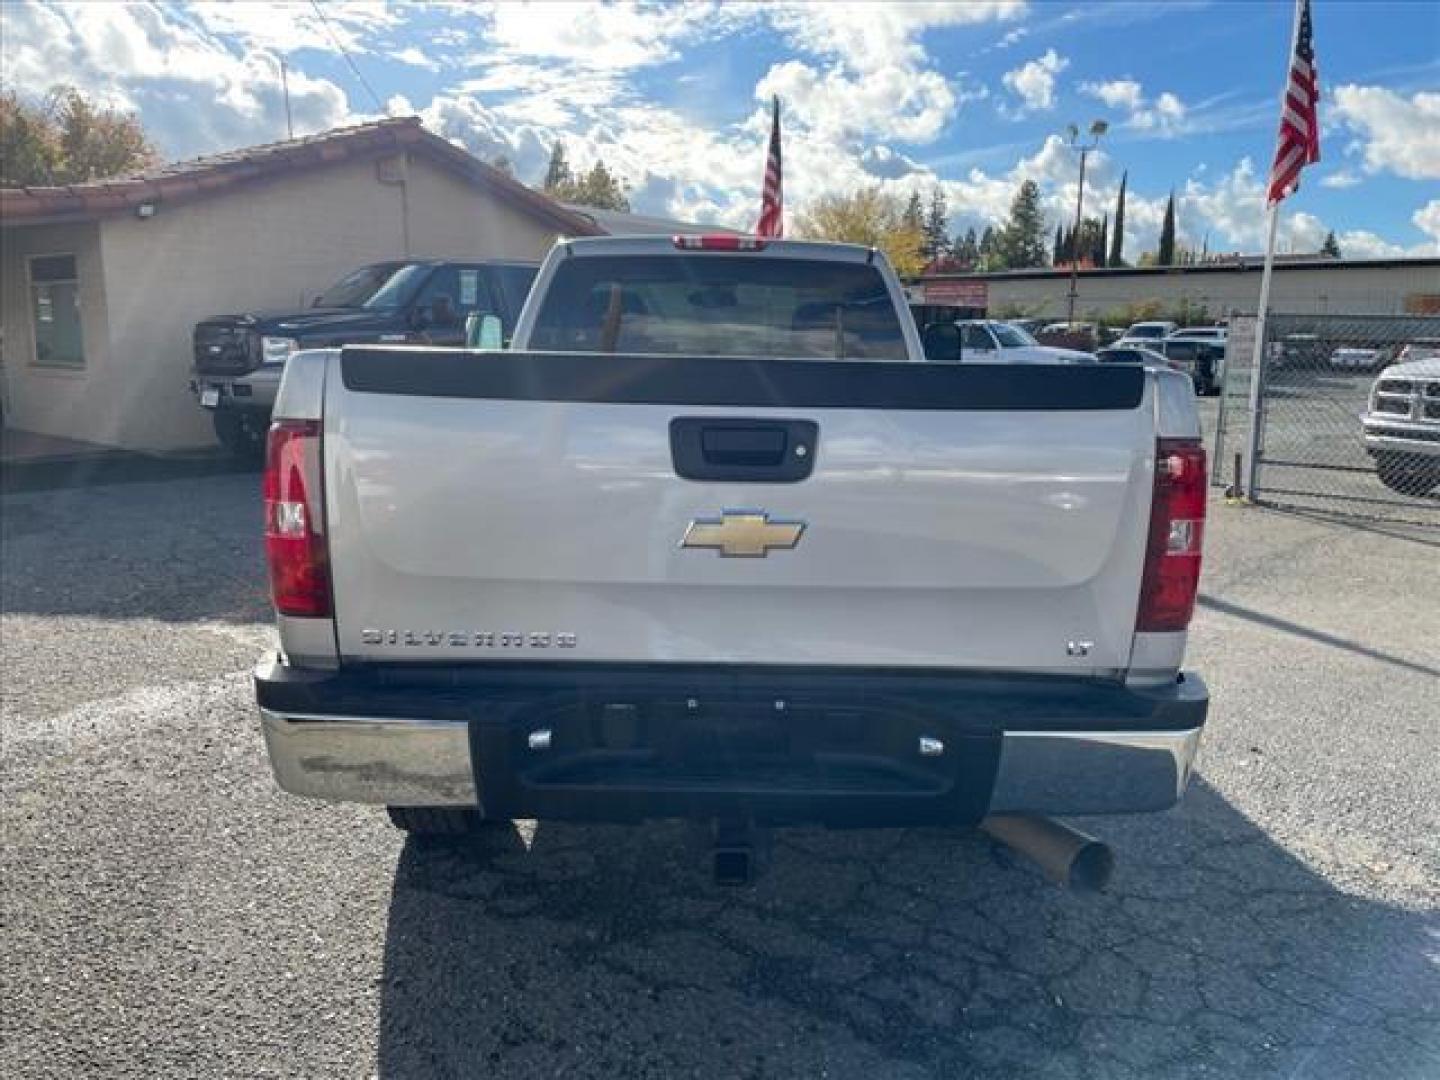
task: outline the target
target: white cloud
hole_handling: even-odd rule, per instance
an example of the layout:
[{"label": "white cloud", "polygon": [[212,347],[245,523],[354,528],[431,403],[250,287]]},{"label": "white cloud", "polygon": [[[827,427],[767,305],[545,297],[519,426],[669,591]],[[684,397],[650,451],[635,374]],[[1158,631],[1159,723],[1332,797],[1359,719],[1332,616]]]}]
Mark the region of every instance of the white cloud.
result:
[{"label": "white cloud", "polygon": [[364,54],[372,51],[378,35],[399,25],[401,18],[396,9],[379,2],[328,2],[324,4],[325,20],[320,20],[309,6],[283,0],[245,0],[221,2],[202,0],[187,5],[178,15],[191,17],[199,29],[211,34],[234,38],[245,48],[287,53],[307,49],[336,52],[336,43],[351,53]]},{"label": "white cloud", "polygon": [[1388,171],[1409,179],[1440,179],[1440,93],[1420,92],[1408,98],[1382,87],[1351,85],[1339,86],[1335,91],[1332,118],[1351,130],[1357,138],[1352,147],[1361,154],[1365,169],[1370,172]]},{"label": "white cloud", "polygon": [[439,71],[441,66],[437,60],[429,56],[414,46],[409,46],[390,53],[391,58],[401,63],[431,71]]},{"label": "white cloud", "polygon": [[538,3],[522,2],[497,3],[488,10],[487,55],[492,48],[507,56],[561,61],[579,68],[622,70],[638,68],[675,58],[677,46],[687,39],[713,33],[739,16],[740,12],[727,13],[720,3],[699,1],[645,6],[628,0],[604,5],[567,1]]},{"label": "white cloud", "polygon": [[1440,253],[1440,199],[1433,199],[1414,212],[1411,219],[1413,224],[1420,230],[1429,236],[1435,249]]},{"label": "white cloud", "polygon": [[1142,85],[1134,79],[1122,78],[1103,83],[1085,82],[1080,85],[1081,92],[1099,100],[1111,108],[1123,108],[1130,112],[1139,109],[1143,102]]},{"label": "white cloud", "polygon": [[[194,23],[170,17],[155,5],[87,4],[62,5],[16,4],[7,6],[0,55],[8,84],[30,94],[40,94],[56,83],[68,83],[110,104],[138,112],[147,130],[169,157],[188,157],[230,147],[268,142],[285,137],[285,118],[277,58],[272,52],[224,42]],[[297,134],[313,132],[357,120],[341,87],[291,67],[289,78],[291,109]]]},{"label": "white cloud", "polygon": [[1056,101],[1054,95],[1056,76],[1069,66],[1069,61],[1057,54],[1052,47],[1039,57],[1005,73],[1002,78],[1004,85],[1020,99],[1023,111],[1040,111],[1052,109]]},{"label": "white cloud", "polygon": [[991,47],[995,50],[1002,50],[1007,49],[1017,44],[1029,35],[1030,31],[1028,27],[1016,27],[1005,34]]},{"label": "white cloud", "polygon": [[1085,82],[1080,85],[1081,92],[1100,101],[1110,108],[1125,111],[1124,125],[1133,130],[1168,138],[1186,132],[1189,109],[1177,95],[1169,91],[1163,91],[1152,100],[1145,95],[1143,85],[1135,79],[1127,77],[1106,82]]},{"label": "white cloud", "polygon": [[1347,189],[1358,185],[1363,182],[1363,178],[1356,173],[1347,169],[1341,170],[1329,173],[1323,176],[1320,181],[1321,186],[1333,189]]},{"label": "white cloud", "polygon": [[927,30],[1020,18],[1027,6],[1022,0],[969,0],[963,4],[947,0],[912,1],[901,3],[784,3],[762,8],[772,25],[786,35],[794,46],[812,54],[839,58],[856,70],[866,71],[888,67],[910,67],[926,60],[919,38]]}]

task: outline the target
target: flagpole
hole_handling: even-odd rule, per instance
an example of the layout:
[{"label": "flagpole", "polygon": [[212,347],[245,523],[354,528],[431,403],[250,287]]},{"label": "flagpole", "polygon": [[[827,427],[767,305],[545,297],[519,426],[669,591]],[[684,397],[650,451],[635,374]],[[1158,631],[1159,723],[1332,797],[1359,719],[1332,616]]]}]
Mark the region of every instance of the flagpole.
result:
[{"label": "flagpole", "polygon": [[[1253,500],[1258,476],[1258,458],[1261,440],[1261,395],[1263,387],[1268,311],[1280,202],[1278,198],[1268,204],[1267,239],[1254,341],[1248,406],[1249,414],[1249,428],[1247,444],[1245,485],[1242,494],[1246,499]],[[1303,0],[1296,0],[1289,56],[1293,64],[1300,33]],[[1288,79],[1280,94],[1280,104],[1283,118],[1289,86]]]},{"label": "flagpole", "polygon": [[1248,499],[1253,499],[1257,480],[1261,427],[1260,409],[1266,347],[1266,329],[1279,210],[1279,203],[1269,205],[1268,216],[1267,242],[1256,323],[1249,391],[1249,427],[1246,460],[1246,482],[1242,494]]}]

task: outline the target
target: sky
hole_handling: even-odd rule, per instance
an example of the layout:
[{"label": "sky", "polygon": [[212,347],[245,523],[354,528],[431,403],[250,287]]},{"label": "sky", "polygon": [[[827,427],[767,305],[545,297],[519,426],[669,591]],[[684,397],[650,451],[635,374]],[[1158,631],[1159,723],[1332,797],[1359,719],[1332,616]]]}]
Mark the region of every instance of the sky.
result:
[{"label": "sky", "polygon": [[[1259,251],[1264,241],[1263,188],[1273,150],[1294,5],[1242,0],[1076,3],[1065,0],[862,3],[485,3],[253,3],[40,3],[4,0],[0,76],[6,88],[34,96],[64,82],[137,114],[168,159],[180,159],[286,137],[279,63],[286,65],[296,135],[393,115],[420,115],[430,129],[488,160],[504,154],[524,182],[537,183],[556,138],[581,168],[600,158],[627,182],[635,211],[749,229],[757,217],[772,94],[783,108],[787,217],[819,197],[876,183],[901,195],[944,187],[955,231],[1000,222],[1024,178],[1040,184],[1050,225],[1073,220],[1078,169],[1063,131],[1103,117],[1111,127],[1088,162],[1086,213],[1112,210],[1122,173],[1129,170],[1126,256],[1154,247],[1167,195],[1176,192],[1181,243],[1213,251]],[[1430,0],[1314,0],[1315,46],[1322,89],[1322,158],[1283,207],[1279,251],[1315,251],[1333,229],[1347,258],[1440,254],[1440,4]]]}]

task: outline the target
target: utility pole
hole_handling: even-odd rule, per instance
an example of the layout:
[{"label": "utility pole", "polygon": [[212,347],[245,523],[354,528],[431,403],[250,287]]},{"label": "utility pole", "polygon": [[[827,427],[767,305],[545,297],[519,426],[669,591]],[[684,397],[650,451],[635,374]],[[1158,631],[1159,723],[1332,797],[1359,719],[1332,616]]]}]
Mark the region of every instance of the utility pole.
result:
[{"label": "utility pole", "polygon": [[1070,267],[1070,281],[1067,324],[1073,328],[1078,287],[1078,267],[1083,208],[1083,197],[1087,158],[1089,153],[1097,148],[1101,137],[1108,129],[1108,122],[1096,119],[1091,123],[1086,142],[1081,142],[1079,128],[1073,123],[1067,127],[1070,148],[1079,152],[1080,160],[1076,213]]},{"label": "utility pole", "polygon": [[280,71],[287,129],[287,138],[293,141],[294,137],[290,98],[288,88],[288,77],[286,64],[283,55],[279,60]]}]

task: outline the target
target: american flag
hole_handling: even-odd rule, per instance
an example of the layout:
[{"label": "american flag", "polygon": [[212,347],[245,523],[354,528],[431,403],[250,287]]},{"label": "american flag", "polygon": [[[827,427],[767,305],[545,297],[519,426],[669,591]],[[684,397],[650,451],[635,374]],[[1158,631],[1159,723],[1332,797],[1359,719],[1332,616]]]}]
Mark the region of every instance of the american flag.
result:
[{"label": "american flag", "polygon": [[1320,160],[1318,116],[1319,85],[1313,50],[1312,26],[1309,0],[1297,0],[1298,18],[1287,82],[1283,98],[1276,152],[1269,180],[1266,204],[1273,206],[1298,189],[1301,169]]},{"label": "american flag", "polygon": [[773,121],[763,185],[761,213],[755,231],[757,236],[779,238],[783,236],[783,197],[780,110],[778,96],[774,98]]}]

